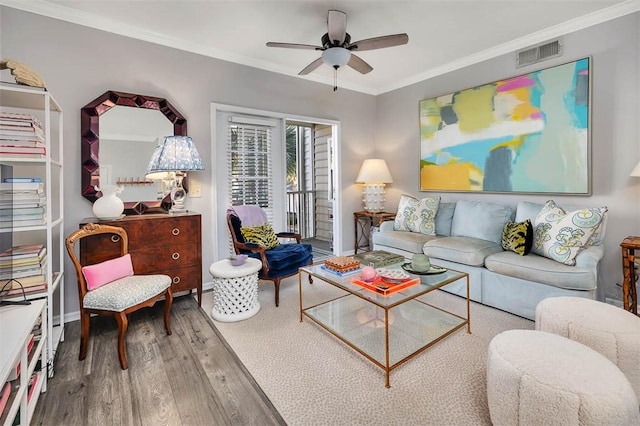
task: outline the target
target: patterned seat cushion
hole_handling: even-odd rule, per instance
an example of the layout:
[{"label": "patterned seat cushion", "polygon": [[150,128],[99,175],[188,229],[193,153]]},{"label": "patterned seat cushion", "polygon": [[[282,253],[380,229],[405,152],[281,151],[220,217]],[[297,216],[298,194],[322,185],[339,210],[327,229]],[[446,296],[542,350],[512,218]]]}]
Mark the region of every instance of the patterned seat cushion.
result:
[{"label": "patterned seat cushion", "polygon": [[86,309],[93,309],[120,312],[128,308],[136,305],[164,292],[171,284],[171,278],[166,275],[133,275],[116,280],[87,293],[83,300],[83,307]]}]

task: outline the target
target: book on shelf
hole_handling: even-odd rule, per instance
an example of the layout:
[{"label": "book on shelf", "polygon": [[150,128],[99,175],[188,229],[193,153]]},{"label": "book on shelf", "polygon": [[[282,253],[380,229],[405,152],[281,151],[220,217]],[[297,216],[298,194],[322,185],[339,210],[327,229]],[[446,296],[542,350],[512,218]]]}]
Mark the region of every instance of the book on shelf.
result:
[{"label": "book on shelf", "polygon": [[46,278],[44,274],[35,275],[21,278],[18,279],[14,278],[6,280],[0,280],[0,288],[3,288],[6,290],[18,289],[32,287],[44,284],[46,283]]},{"label": "book on shelf", "polygon": [[31,114],[14,112],[0,111],[0,120],[6,120],[10,122],[23,122],[30,123],[42,128],[42,124],[40,120],[36,117]]},{"label": "book on shelf", "polygon": [[9,191],[31,191],[44,192],[44,182],[6,182],[2,181],[4,182],[0,182],[0,190]]},{"label": "book on shelf", "polygon": [[5,409],[11,393],[11,385],[9,382],[5,382],[0,391],[0,416],[1,416]]},{"label": "book on shelf", "polygon": [[35,154],[42,155],[42,156],[46,155],[46,147],[42,146],[9,146],[0,144],[0,154],[14,155]]},{"label": "book on shelf", "polygon": [[46,247],[41,243],[37,243],[33,244],[25,244],[17,246],[14,246],[0,253],[0,260],[11,259],[27,258],[31,258],[36,257],[42,259],[46,251]]},{"label": "book on shelf", "polygon": [[13,177],[11,178],[4,178],[3,177],[2,182],[9,183],[40,183],[44,181],[41,178],[37,177]]},{"label": "book on shelf", "polygon": [[25,267],[32,266],[30,267],[40,266],[46,263],[46,257],[47,255],[46,248],[42,247],[44,248],[39,253],[37,257],[11,258],[10,257],[0,258],[0,268],[9,268]]},{"label": "book on shelf", "polygon": [[[24,295],[28,295],[45,292],[47,289],[47,284],[36,285],[24,288]],[[0,291],[0,299],[2,298],[9,297],[22,296],[23,292],[23,289],[19,288],[15,289]]]},{"label": "book on shelf", "polygon": [[45,218],[38,218],[40,219],[24,220],[4,221],[0,221],[0,228],[17,228],[31,226],[38,226],[47,224]]},{"label": "book on shelf", "polygon": [[19,216],[28,215],[43,214],[46,212],[44,206],[28,207],[17,207],[5,208],[0,206],[0,217],[5,216]]},{"label": "book on shelf", "polygon": [[[21,369],[21,363],[19,360],[13,369],[10,372],[9,376],[7,380],[10,381],[17,380],[19,377]],[[36,342],[35,334],[31,333],[27,345],[27,350],[28,358],[30,359],[34,347]]]},{"label": "book on shelf", "polygon": [[19,280],[23,278],[38,275],[45,275],[46,271],[46,267],[44,265],[34,267],[30,266],[26,269],[2,268],[0,268],[0,280],[18,279]]},{"label": "book on shelf", "polygon": [[374,251],[364,252],[355,254],[351,256],[360,261],[361,266],[373,266],[374,268],[378,268],[404,262],[404,256],[389,252],[381,250],[376,250]]},{"label": "book on shelf", "polygon": [[19,214],[5,215],[0,215],[0,222],[8,222],[12,221],[15,222],[29,220],[40,219],[44,219],[45,217],[44,213],[28,214],[23,214],[17,213]]},{"label": "book on shelf", "polygon": [[28,387],[27,398],[28,403],[30,401],[34,391],[35,391],[36,385],[39,380],[40,376],[40,372],[34,372],[29,381]]}]

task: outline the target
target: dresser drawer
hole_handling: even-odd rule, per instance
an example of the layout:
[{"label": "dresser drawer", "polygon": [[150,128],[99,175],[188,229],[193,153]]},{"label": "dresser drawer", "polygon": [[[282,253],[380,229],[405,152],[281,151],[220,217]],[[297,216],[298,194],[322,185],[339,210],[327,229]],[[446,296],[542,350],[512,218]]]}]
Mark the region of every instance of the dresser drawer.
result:
[{"label": "dresser drawer", "polygon": [[173,268],[165,270],[161,269],[154,271],[154,274],[162,274],[170,276],[172,281],[172,289],[173,293],[189,290],[197,287],[201,282],[201,272],[200,268],[191,266],[192,267]]},{"label": "dresser drawer", "polygon": [[151,273],[159,268],[164,269],[168,269],[187,266],[198,265],[201,263],[201,256],[194,249],[193,244],[184,244],[179,246],[168,245],[161,250],[156,247],[145,247],[134,251],[130,251],[133,260],[134,270],[137,273]]}]

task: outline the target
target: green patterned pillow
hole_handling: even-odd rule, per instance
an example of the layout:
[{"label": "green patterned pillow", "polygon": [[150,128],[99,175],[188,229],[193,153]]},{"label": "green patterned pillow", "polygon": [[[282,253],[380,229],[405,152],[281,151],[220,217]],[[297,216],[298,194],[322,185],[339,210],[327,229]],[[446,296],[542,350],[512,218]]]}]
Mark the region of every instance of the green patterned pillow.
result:
[{"label": "green patterned pillow", "polygon": [[522,256],[527,255],[531,250],[533,242],[533,228],[530,220],[526,219],[525,221],[519,223],[510,221],[505,224],[503,231],[501,242],[502,248],[508,251],[512,251]]},{"label": "green patterned pillow", "polygon": [[607,207],[593,208],[587,208],[567,213],[552,200],[548,200],[534,221],[534,244],[531,252],[571,266],[575,265],[575,258],[580,252],[593,243],[598,234],[597,232],[607,211]]},{"label": "green patterned pillow", "polygon": [[257,244],[264,247],[268,250],[274,248],[280,244],[278,239],[270,224],[264,224],[259,226],[249,227],[242,227],[241,232],[243,237],[247,243]]},{"label": "green patterned pillow", "polygon": [[440,197],[434,197],[424,198],[419,200],[413,197],[403,194],[400,199],[399,205],[394,224],[394,230],[417,232],[428,235],[435,235],[435,218],[440,202]]}]

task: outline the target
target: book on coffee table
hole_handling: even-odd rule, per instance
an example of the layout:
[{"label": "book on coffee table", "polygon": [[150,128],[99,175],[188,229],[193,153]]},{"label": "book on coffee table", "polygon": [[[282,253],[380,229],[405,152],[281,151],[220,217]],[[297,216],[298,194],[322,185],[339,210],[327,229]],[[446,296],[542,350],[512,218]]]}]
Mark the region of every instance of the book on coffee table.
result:
[{"label": "book on coffee table", "polygon": [[360,261],[361,266],[373,266],[374,268],[378,268],[395,264],[402,263],[405,261],[404,257],[400,255],[381,250],[373,250],[375,251],[364,252],[353,255],[352,257]]}]

